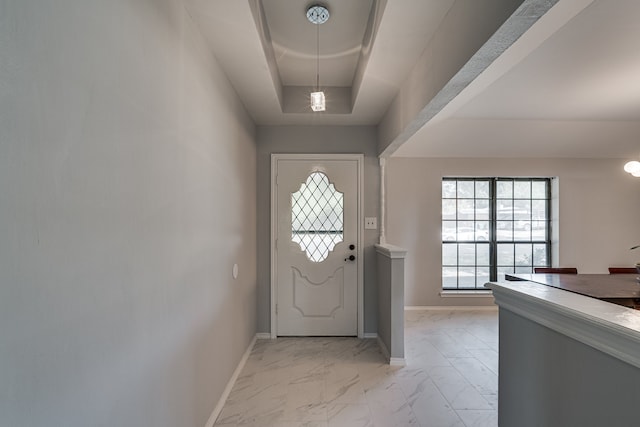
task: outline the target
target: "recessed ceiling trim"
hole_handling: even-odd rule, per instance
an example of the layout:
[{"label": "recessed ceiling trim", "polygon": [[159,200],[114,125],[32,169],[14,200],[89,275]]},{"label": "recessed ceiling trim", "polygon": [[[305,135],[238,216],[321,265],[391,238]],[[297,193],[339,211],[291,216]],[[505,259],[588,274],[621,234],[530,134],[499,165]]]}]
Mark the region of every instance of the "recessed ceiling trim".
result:
[{"label": "recessed ceiling trim", "polygon": [[[318,88],[325,93],[327,100],[327,110],[321,114],[352,114],[356,100],[366,69],[372,46],[387,0],[372,0],[360,46],[358,57],[350,86],[342,86],[322,85]],[[284,84],[278,65],[277,57],[265,9],[265,0],[249,0],[258,32],[275,89],[282,114],[314,114],[310,107],[308,100],[309,89],[318,90],[311,85],[303,91],[307,92],[303,107],[301,94],[304,86],[289,86]],[[314,24],[321,24],[326,23],[330,16],[328,7],[318,4],[314,4],[307,9],[306,15],[308,20]],[[339,56],[332,55],[332,61],[340,60]]]},{"label": "recessed ceiling trim", "polygon": [[284,101],[283,88],[282,82],[277,68],[277,64],[273,45],[265,15],[263,4],[261,0],[249,0],[250,7],[256,26],[265,57],[268,65],[269,71],[278,100],[278,104],[282,107]]},{"label": "recessed ceiling trim", "polygon": [[372,49],[385,8],[388,0],[374,0],[367,25],[367,29],[364,35],[359,59],[351,88],[352,88],[351,109],[354,108],[364,77],[371,53]]}]

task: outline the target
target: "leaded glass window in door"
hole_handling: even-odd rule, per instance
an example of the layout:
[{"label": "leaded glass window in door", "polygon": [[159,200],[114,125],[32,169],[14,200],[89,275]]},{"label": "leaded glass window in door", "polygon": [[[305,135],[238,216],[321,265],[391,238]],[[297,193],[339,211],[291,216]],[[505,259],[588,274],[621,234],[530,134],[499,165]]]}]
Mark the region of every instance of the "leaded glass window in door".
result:
[{"label": "leaded glass window in door", "polygon": [[343,241],[343,193],[336,190],[334,184],[330,182],[328,176],[322,172],[312,172],[297,192],[291,195],[292,241],[298,244],[306,254],[308,259],[313,262],[320,262],[324,261],[337,244]]}]

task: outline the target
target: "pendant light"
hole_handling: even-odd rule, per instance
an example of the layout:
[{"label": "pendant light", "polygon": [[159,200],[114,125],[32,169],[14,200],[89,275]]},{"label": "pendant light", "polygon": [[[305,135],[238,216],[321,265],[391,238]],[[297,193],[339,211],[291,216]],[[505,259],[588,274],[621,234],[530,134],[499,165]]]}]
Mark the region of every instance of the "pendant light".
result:
[{"label": "pendant light", "polygon": [[306,15],[308,20],[317,26],[316,39],[316,82],[315,91],[310,93],[310,101],[311,109],[315,112],[326,111],[325,96],[324,91],[320,91],[319,82],[319,25],[325,23],[329,18],[329,12],[326,7],[319,5],[313,5],[308,8]]}]

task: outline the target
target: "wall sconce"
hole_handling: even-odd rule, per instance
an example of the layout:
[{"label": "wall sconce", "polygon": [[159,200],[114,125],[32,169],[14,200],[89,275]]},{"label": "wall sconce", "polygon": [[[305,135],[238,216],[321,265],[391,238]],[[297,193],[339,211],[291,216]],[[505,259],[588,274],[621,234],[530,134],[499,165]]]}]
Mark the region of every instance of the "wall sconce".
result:
[{"label": "wall sconce", "polygon": [[624,168],[625,172],[629,173],[633,176],[636,177],[640,177],[640,162],[638,161],[628,161],[624,166]]}]

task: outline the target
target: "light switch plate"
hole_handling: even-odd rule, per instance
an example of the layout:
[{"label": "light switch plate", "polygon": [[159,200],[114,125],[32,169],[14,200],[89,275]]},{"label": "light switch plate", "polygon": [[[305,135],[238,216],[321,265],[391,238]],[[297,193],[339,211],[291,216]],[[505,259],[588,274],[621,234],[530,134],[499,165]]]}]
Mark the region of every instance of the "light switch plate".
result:
[{"label": "light switch plate", "polygon": [[365,217],[365,229],[377,229],[377,218],[375,217]]}]

